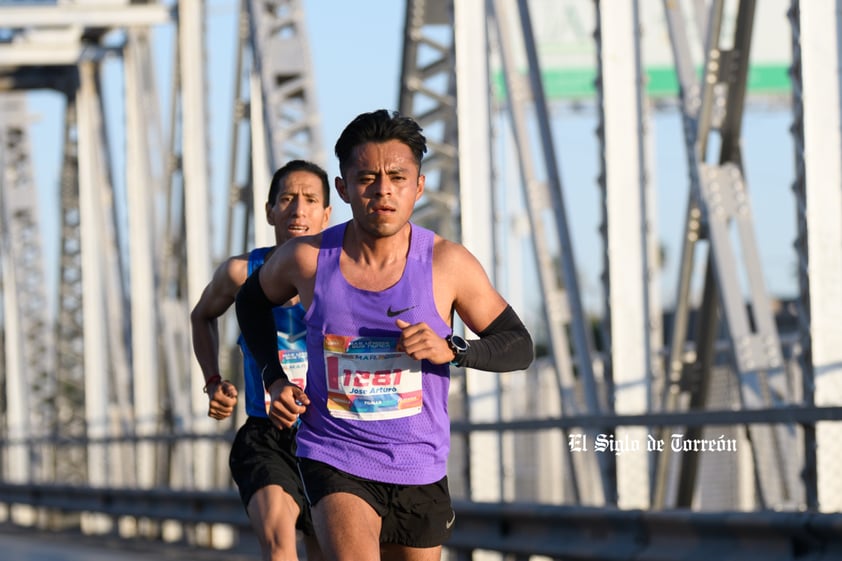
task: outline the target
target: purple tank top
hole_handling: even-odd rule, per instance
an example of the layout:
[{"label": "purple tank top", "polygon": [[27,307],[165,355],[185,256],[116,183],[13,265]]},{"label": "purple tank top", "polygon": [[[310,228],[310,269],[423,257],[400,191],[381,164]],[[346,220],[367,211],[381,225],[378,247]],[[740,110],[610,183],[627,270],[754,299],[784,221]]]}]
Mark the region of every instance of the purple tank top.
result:
[{"label": "purple tank top", "polygon": [[395,324],[397,317],[410,323],[426,322],[441,338],[452,332],[437,311],[433,297],[432,274],[433,232],[412,224],[410,247],[403,275],[396,284],[381,292],[366,291],[351,286],[341,273],[339,263],[347,222],[325,230],[322,235],[313,300],[305,316],[309,362],[307,390],[312,403],[303,416],[297,439],[298,456],[323,462],[355,476],[387,483],[417,485],[432,484],[445,476],[450,437],[448,411],[449,365],[434,365],[426,361],[418,361],[394,350],[400,331]]}]

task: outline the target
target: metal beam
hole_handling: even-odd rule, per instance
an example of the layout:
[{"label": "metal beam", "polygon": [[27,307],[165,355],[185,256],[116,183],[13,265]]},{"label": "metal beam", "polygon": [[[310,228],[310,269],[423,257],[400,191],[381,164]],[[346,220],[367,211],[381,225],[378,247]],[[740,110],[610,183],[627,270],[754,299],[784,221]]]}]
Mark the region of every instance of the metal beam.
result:
[{"label": "metal beam", "polygon": [[31,5],[27,6],[12,5],[0,6],[0,28],[25,28],[78,26],[94,28],[133,27],[146,27],[174,22],[174,8],[162,2],[131,2],[127,0],[123,3],[107,1],[68,3],[52,6]]},{"label": "metal beam", "polygon": [[[684,364],[682,359],[690,302],[689,289],[695,244],[703,235],[709,242],[707,283],[716,282],[715,290],[706,286],[701,317],[707,319],[697,332],[696,353],[699,377],[712,376],[713,343],[719,328],[717,311],[721,312],[727,329],[740,387],[740,406],[754,408],[766,405],[779,405],[788,401],[781,346],[760,266],[748,194],[743,176],[740,137],[745,99],[755,4],[754,0],[742,0],[737,7],[730,48],[723,47],[724,1],[711,1],[706,26],[703,79],[694,77],[680,5],[665,1],[671,39],[681,82],[680,89],[690,184],[687,219],[675,325],[672,336],[665,407],[669,410],[677,406]],[[752,427],[750,432],[757,486],[756,502],[780,507],[793,504],[792,490],[798,480],[795,460],[781,451],[794,445],[794,435],[786,428]],[[656,483],[656,504],[664,505],[667,467],[662,459]],[[678,496],[682,506],[690,506],[696,481],[686,477]],[[708,164],[709,137],[715,129],[720,135],[720,148],[717,161]],[[698,455],[682,457],[686,473],[694,473]],[[690,398],[695,407],[704,406],[707,396],[702,394]],[[693,391],[704,391],[708,383],[693,385]],[[722,104],[713,103],[719,95],[725,96]]]},{"label": "metal beam", "polygon": [[[472,132],[458,139],[458,194],[460,201],[461,243],[471,251],[489,274],[495,286],[499,286],[494,276],[495,267],[494,204],[491,152],[492,137],[490,123],[487,21],[488,17],[485,0],[461,0],[453,5],[456,89],[457,129]],[[487,434],[469,436],[470,463],[469,499],[503,501],[507,490],[506,474],[512,475],[512,470],[505,470],[504,442],[500,435]],[[493,420],[501,417],[500,375],[467,368],[465,375],[468,415],[473,420]]]},{"label": "metal beam", "polygon": [[[461,240],[458,150],[456,99],[455,46],[455,35],[447,30],[453,21],[454,2],[450,0],[407,0],[406,5],[398,111],[411,116],[425,129],[429,152],[423,163],[423,169],[426,176],[425,194],[416,207],[413,220],[434,230],[447,239]],[[478,20],[472,25],[483,25]]]},{"label": "metal beam", "polygon": [[[187,290],[184,313],[188,313],[187,306],[198,301],[212,273],[210,253],[207,248],[210,235],[209,208],[210,196],[208,152],[209,141],[206,96],[206,76],[204,32],[205,18],[204,0],[180,0],[179,5],[179,26],[178,33],[180,60],[181,127],[182,133],[185,233],[187,264]],[[189,344],[183,349],[191,355],[189,379],[187,385],[191,401],[189,425],[193,430],[217,428],[215,424],[207,415],[207,398],[202,394],[203,376],[194,354],[189,352]],[[192,483],[200,489],[211,486],[215,465],[205,459],[211,456],[211,449],[204,443],[196,443],[192,455],[182,458],[186,463],[192,461]]]},{"label": "metal beam", "polygon": [[[132,367],[131,377],[133,422],[129,429],[141,435],[152,434],[158,429],[160,379],[157,337],[158,311],[155,305],[155,237],[160,232],[154,206],[155,197],[161,190],[162,177],[155,175],[154,155],[159,155],[150,144],[153,138],[151,133],[155,120],[147,120],[146,115],[154,114],[152,107],[157,93],[152,71],[152,56],[147,29],[129,30],[124,59],[124,69],[126,100],[126,181],[129,239],[128,243],[131,279],[131,329]],[[145,442],[135,448],[134,476],[139,486],[150,487],[158,483],[155,479],[155,447]]]},{"label": "metal beam", "polygon": [[[6,332],[5,364],[6,418],[9,433],[25,439],[48,434],[57,426],[57,411],[51,406],[49,398],[55,391],[52,335],[48,327],[50,321],[42,250],[40,209],[30,156],[31,148],[28,133],[30,115],[24,94],[0,94],[0,216],[2,220],[2,254],[5,291],[3,307]],[[53,449],[30,445],[14,446],[9,453],[9,475],[17,481],[47,480],[53,476]]]},{"label": "metal beam", "polygon": [[[77,120],[78,124],[80,243],[82,272],[82,303],[84,335],[84,396],[87,437],[94,439],[108,434],[109,422],[108,412],[110,377],[108,345],[103,343],[109,340],[107,321],[105,268],[102,254],[110,249],[102,236],[105,231],[101,187],[106,178],[103,167],[104,144],[96,64],[89,61],[80,67],[80,85],[76,97]],[[88,446],[86,481],[92,485],[109,485],[109,455],[107,447],[93,443]]]},{"label": "metal beam", "polygon": [[[674,558],[679,548],[682,561],[708,561],[713,558],[746,561],[798,561],[804,559],[831,560],[842,556],[842,514],[786,512],[714,512],[621,510],[542,504],[504,503],[481,503],[456,500],[453,506],[459,518],[452,535],[443,547],[452,554],[472,554],[475,550],[490,551],[526,558],[533,556],[584,561],[613,561],[628,559],[639,561],[657,561]],[[177,521],[189,524],[220,522],[247,532],[248,522],[236,491],[201,492],[110,488],[86,489],[58,485],[38,487],[0,483],[0,502],[7,504],[25,504],[57,512],[98,512],[110,515]]]},{"label": "metal beam", "polygon": [[[62,159],[60,181],[60,243],[59,256],[58,317],[55,328],[56,350],[56,382],[59,389],[56,394],[56,408],[64,420],[58,428],[57,434],[66,438],[81,438],[85,433],[84,367],[82,259],[81,254],[81,221],[79,191],[79,145],[76,92],[79,81],[79,71],[73,67],[68,80],[76,83],[77,87],[67,94],[62,151]],[[82,484],[87,478],[87,457],[83,447],[69,447],[59,451],[56,473],[57,480]]]},{"label": "metal beam", "polygon": [[[538,275],[550,345],[558,377],[562,408],[565,414],[576,414],[583,408],[590,412],[605,412],[607,403],[594,375],[591,339],[581,300],[576,266],[567,221],[560,175],[549,127],[550,119],[541,81],[540,70],[527,3],[518,1],[518,12],[506,1],[495,1],[493,5],[493,19],[500,50],[506,89],[506,98],[532,236],[532,244],[538,266]],[[594,504],[615,502],[615,488],[606,457],[576,455],[570,465],[572,470],[576,462],[587,462],[590,466],[583,465],[578,468],[579,475],[595,477],[595,497],[580,497]],[[517,66],[518,55],[524,56],[530,71],[524,76]],[[561,250],[555,262],[549,243],[553,234]],[[522,36],[525,53],[518,53],[518,35]],[[538,128],[537,143],[529,125]],[[581,388],[583,404],[574,398]],[[553,231],[544,230],[545,222]],[[558,279],[559,264],[562,278]]]},{"label": "metal beam", "polygon": [[262,219],[271,177],[275,170],[291,159],[308,159],[325,166],[325,158],[320,126],[321,126],[303,8],[300,0],[247,0],[250,35],[248,44],[251,56],[251,103],[250,112],[252,159],[252,202],[254,206],[254,243],[258,246],[274,245],[274,235]]},{"label": "metal beam", "polygon": [[[842,142],[842,118],[840,114],[840,59],[839,46],[842,17],[839,2],[794,0],[791,21],[794,36],[793,93],[795,105],[796,182],[795,187],[799,234],[796,244],[798,253],[802,343],[804,351],[805,400],[820,405],[838,404],[842,395],[842,280]],[[815,443],[809,434],[805,447],[808,463],[808,483],[818,495],[808,502],[826,511],[842,510],[842,492],[834,480],[838,471],[838,458],[842,456],[842,434],[837,427],[821,424],[816,427]],[[817,480],[809,476],[817,471]]]},{"label": "metal beam", "polygon": [[[602,120],[598,132],[603,152],[601,181],[603,192],[604,218],[600,230],[604,237],[604,289],[606,298],[607,344],[606,377],[612,380],[614,410],[620,413],[638,413],[650,410],[651,382],[660,372],[660,312],[651,305],[657,298],[657,269],[651,264],[657,248],[653,224],[653,188],[648,179],[646,151],[649,130],[641,56],[639,16],[639,1],[616,4],[597,3],[599,27],[596,35],[599,57],[599,78],[597,82]],[[617,460],[618,505],[624,508],[643,508],[649,505],[649,455],[621,455]],[[645,432],[639,428],[618,430],[617,438],[645,439]]]},{"label": "metal beam", "polygon": [[[51,71],[56,67],[74,65],[84,61],[99,61],[110,55],[120,55],[120,49],[112,47],[103,47],[96,45],[85,44],[77,40],[70,40],[63,43],[56,43],[46,44],[40,43],[25,45],[20,44],[0,45],[0,67],[15,67],[42,66],[47,68]],[[50,77],[44,76],[41,80],[46,83],[50,82]]]}]

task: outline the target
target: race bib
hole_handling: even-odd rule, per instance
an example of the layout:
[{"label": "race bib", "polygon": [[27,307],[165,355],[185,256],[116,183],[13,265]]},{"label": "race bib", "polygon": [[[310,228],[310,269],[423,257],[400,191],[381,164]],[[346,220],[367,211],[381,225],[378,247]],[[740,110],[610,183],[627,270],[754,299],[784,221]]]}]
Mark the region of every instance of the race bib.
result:
[{"label": "race bib", "polygon": [[[307,357],[307,352],[302,350],[283,350],[279,349],[278,352],[280,362],[284,371],[292,383],[298,386],[303,390],[306,389],[306,379],[308,366]],[[264,400],[268,411],[270,396],[269,392],[264,387]]]},{"label": "race bib", "polygon": [[397,339],[381,337],[376,338],[324,335],[324,349],[328,411],[333,417],[362,420],[376,420],[402,418],[420,413],[423,401],[421,362],[396,349]]}]

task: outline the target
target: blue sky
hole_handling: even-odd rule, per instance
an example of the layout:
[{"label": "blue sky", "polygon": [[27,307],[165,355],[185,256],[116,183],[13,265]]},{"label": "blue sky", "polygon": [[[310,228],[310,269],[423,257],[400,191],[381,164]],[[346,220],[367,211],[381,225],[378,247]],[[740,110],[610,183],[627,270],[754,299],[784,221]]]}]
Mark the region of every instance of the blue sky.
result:
[{"label": "blue sky", "polygon": [[[362,0],[351,2],[329,2],[325,0],[304,0],[306,28],[313,61],[318,103],[322,122],[322,133],[327,161],[319,163],[325,167],[331,179],[339,173],[333,154],[333,144],[346,124],[358,114],[380,108],[397,109],[401,65],[404,3],[387,0]],[[211,118],[217,131],[211,140],[211,148],[215,155],[213,162],[227,162],[230,133],[230,111],[233,86],[229,84],[233,76],[234,54],[233,46],[238,0],[208,0],[208,36],[215,38],[209,45],[208,54],[214,73],[208,75],[208,82],[221,86],[212,88],[210,95]],[[351,217],[340,201],[334,200],[333,223]],[[227,177],[227,170],[214,169],[211,174],[221,178]],[[224,205],[226,197],[223,193],[218,208]]]},{"label": "blue sky", "polygon": [[[360,112],[382,107],[396,107],[398,96],[404,3],[379,0],[331,3],[328,11],[326,0],[305,0],[307,20],[327,152],[330,157],[333,142],[347,122]],[[752,199],[757,238],[769,293],[773,296],[792,297],[797,293],[794,247],[796,215],[792,190],[794,153],[789,128],[792,122],[791,110],[757,101],[746,110],[743,134],[745,172]],[[597,183],[598,151],[595,110],[578,112],[554,106],[553,131],[574,245],[574,250],[586,299],[593,302],[600,294],[599,274],[602,268],[602,249],[598,231],[600,204]],[[679,115],[673,109],[653,113],[654,156],[659,239],[666,249],[666,262],[662,280],[664,301],[672,301],[677,285],[677,267],[687,199],[686,159]],[[334,217],[347,217],[340,205],[335,203]],[[339,173],[332,160],[327,162],[329,174]]]},{"label": "blue sky", "polygon": [[[331,177],[339,174],[331,148],[345,124],[361,112],[397,106],[400,76],[404,10],[403,3],[389,0],[356,0],[352,2],[329,2],[325,0],[304,0],[327,162],[322,162]],[[789,108],[756,103],[746,111],[743,138],[746,176],[752,200],[758,242],[767,285],[772,296],[793,297],[796,293],[794,238],[796,215],[792,190],[794,156],[789,128],[793,120]],[[583,294],[588,305],[597,307],[601,292],[602,248],[599,235],[598,140],[595,131],[597,114],[593,108],[575,111],[566,106],[553,106],[553,130],[576,260],[579,267]],[[228,156],[229,152],[237,0],[208,0],[208,66],[211,167],[215,232],[224,232]],[[685,159],[679,116],[673,109],[653,113],[653,130],[658,236],[667,253],[661,282],[664,303],[672,302],[677,285],[677,265],[687,197]],[[38,120],[33,130],[34,158],[45,224],[57,224],[59,137],[62,105],[55,94],[39,94],[30,107]],[[52,227],[45,228],[48,269],[55,264]],[[343,203],[334,199],[334,223],[350,216]],[[110,107],[119,105],[120,95],[118,83]],[[501,168],[514,165],[510,162],[497,162]],[[213,258],[223,257],[217,248]],[[162,69],[170,63],[164,56]],[[216,239],[218,249],[224,240]],[[123,180],[117,177],[118,190]]]}]

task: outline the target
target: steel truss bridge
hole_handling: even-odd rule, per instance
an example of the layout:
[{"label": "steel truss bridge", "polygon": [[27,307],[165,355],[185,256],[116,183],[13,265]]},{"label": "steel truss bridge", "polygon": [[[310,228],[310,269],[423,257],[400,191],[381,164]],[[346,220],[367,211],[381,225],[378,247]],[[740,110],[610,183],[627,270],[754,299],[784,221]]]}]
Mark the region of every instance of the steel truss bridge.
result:
[{"label": "steel truss bridge", "polygon": [[[432,148],[425,162],[428,190],[413,219],[462,242],[493,272],[520,267],[520,258],[498,244],[503,203],[495,200],[494,115],[504,115],[526,217],[522,232],[534,262],[541,314],[530,327],[545,333],[545,351],[526,373],[454,372],[452,388],[453,443],[450,485],[466,516],[450,550],[459,557],[484,548],[525,558],[535,554],[574,559],[648,559],[637,546],[683,534],[699,548],[699,560],[730,547],[715,535],[756,539],[745,553],[767,551],[787,560],[808,551],[827,560],[839,556],[838,512],[842,506],[842,477],[835,465],[842,446],[842,122],[840,110],[839,10],[831,0],[792,1],[786,8],[793,54],[790,69],[798,282],[796,326],[782,333],[763,277],[743,159],[742,129],[758,3],[753,0],[661,1],[677,79],[688,185],[677,301],[667,324],[660,305],[649,133],[652,109],[641,53],[640,9],[648,0],[582,2],[593,8],[602,216],[604,314],[596,320],[602,335],[599,347],[585,310],[534,29],[536,3],[525,0],[407,0],[398,109],[418,118]],[[77,524],[92,532],[112,532],[116,518],[132,517],[226,524],[236,533],[244,520],[223,514],[235,501],[225,459],[236,420],[222,425],[207,418],[202,379],[190,347],[188,312],[211,275],[209,187],[205,7],[203,1],[24,0],[0,3],[0,167],[2,335],[0,370],[0,500],[5,518],[17,524]],[[256,226],[271,172],[290,158],[324,159],[304,9],[301,0],[241,0],[231,137],[226,253],[269,242],[267,232]],[[60,93],[65,103],[63,135],[54,148],[61,158],[59,263],[45,263],[26,94],[45,89]],[[122,67],[125,138],[110,138],[101,71],[108,60]],[[152,45],[158,29],[170,29],[176,36],[170,96],[160,92]],[[596,542],[607,535],[616,548],[561,549],[559,527],[569,525]],[[209,508],[178,516],[162,506],[187,497]],[[117,193],[115,152],[124,160],[125,193]],[[227,377],[238,378],[233,339],[223,349],[232,357]],[[195,540],[216,546],[221,532],[204,532]],[[503,94],[491,94],[492,71],[502,76]],[[158,506],[141,507],[141,497],[155,498]],[[47,279],[57,266],[56,295]],[[117,200],[132,210],[121,220]],[[624,522],[632,529],[599,532]],[[691,287],[702,276],[700,295]]]}]

